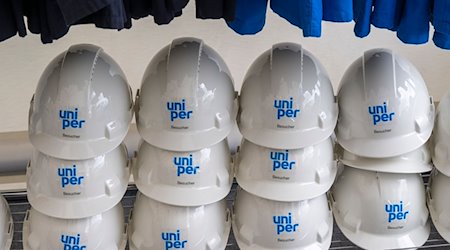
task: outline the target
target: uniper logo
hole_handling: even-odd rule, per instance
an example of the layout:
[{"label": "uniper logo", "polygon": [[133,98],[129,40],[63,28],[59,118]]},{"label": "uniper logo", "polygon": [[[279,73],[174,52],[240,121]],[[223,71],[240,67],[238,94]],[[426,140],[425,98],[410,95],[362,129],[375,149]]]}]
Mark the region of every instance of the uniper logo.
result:
[{"label": "uniper logo", "polygon": [[295,161],[289,161],[289,150],[285,150],[285,152],[273,151],[270,152],[270,158],[272,161],[273,162],[272,167],[272,171],[281,170],[292,170],[295,165]]},{"label": "uniper logo", "polygon": [[180,234],[180,230],[175,231],[177,232],[162,232],[162,238],[165,242],[165,248],[166,250],[171,249],[182,249],[186,248],[187,240],[181,240]]},{"label": "uniper logo", "polygon": [[280,234],[285,232],[288,233],[292,233],[297,231],[299,226],[299,224],[298,223],[294,224],[292,222],[292,216],[289,212],[287,216],[273,216],[273,221],[276,226],[277,235],[281,235]]},{"label": "uniper logo", "polygon": [[404,210],[402,201],[399,202],[401,203],[395,204],[385,204],[385,210],[388,214],[388,222],[390,223],[394,221],[395,220],[404,220],[406,219],[408,213],[409,215],[409,211],[402,211]]},{"label": "uniper logo", "polygon": [[173,159],[173,163],[177,169],[177,176],[180,176],[184,174],[191,175],[195,175],[199,172],[196,172],[199,170],[200,166],[193,166],[193,157],[191,153],[188,157],[174,157]]},{"label": "uniper logo", "polygon": [[186,106],[185,99],[181,99],[183,100],[180,102],[167,102],[167,108],[170,112],[170,118],[172,122],[177,119],[190,119],[193,113],[193,111],[186,111]]},{"label": "uniper logo", "polygon": [[80,244],[80,234],[78,234],[75,236],[66,235],[62,234],[60,240],[63,244],[63,250],[86,250],[86,246]]},{"label": "uniper logo", "polygon": [[63,130],[69,127],[72,128],[83,128],[84,123],[85,125],[85,120],[78,119],[78,108],[75,108],[73,111],[69,110],[59,110],[59,118],[61,119],[62,123],[62,128]]},{"label": "uniper logo", "polygon": [[278,100],[274,100],[274,105],[273,105],[277,110],[277,118],[278,120],[284,117],[292,118],[296,118],[298,114],[300,111],[300,109],[294,109],[293,106],[293,98],[291,97],[290,96],[289,100],[284,100],[282,99]]},{"label": "uniper logo", "polygon": [[389,122],[393,120],[393,116],[395,115],[395,112],[388,113],[387,109],[387,105],[386,102],[383,102],[383,105],[373,106],[369,106],[368,109],[369,114],[372,115],[373,120],[373,125],[377,125],[380,122]]},{"label": "uniper logo", "polygon": [[73,167],[67,167],[59,168],[57,169],[58,175],[59,176],[61,177],[61,187],[64,188],[68,185],[72,185],[74,186],[81,185],[82,181],[84,180],[84,176],[77,176],[77,169],[76,165],[71,166]]}]

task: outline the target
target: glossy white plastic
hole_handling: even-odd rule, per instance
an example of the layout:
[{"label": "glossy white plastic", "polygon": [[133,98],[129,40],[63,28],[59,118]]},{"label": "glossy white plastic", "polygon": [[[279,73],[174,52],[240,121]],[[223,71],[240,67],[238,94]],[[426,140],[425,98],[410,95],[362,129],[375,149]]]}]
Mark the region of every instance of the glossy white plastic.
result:
[{"label": "glossy white plastic", "polygon": [[167,150],[180,151],[189,151],[198,150],[219,143],[229,134],[234,123],[237,111],[237,100],[231,75],[223,59],[211,48],[201,40],[194,38],[178,38],[161,50],[153,57],[146,70],[143,77],[141,88],[136,97],[136,119],[138,131],[144,140],[153,145]]},{"label": "glossy white plastic", "polygon": [[128,165],[127,151],[123,143],[106,154],[85,160],[62,160],[45,155],[35,150],[27,170],[27,196],[30,203],[34,209],[49,216],[60,218],[82,218],[96,215],[110,209],[119,203],[126,191],[130,174],[130,169]]},{"label": "glossy white plastic", "polygon": [[433,100],[429,95],[425,82],[419,72],[411,62],[388,49],[374,49],[365,52],[363,56],[357,59],[346,71],[341,81],[338,94],[339,116],[336,132],[338,143],[345,149],[353,154],[366,157],[381,158],[397,156],[413,151],[423,145],[429,138],[433,129],[435,110]]},{"label": "glossy white plastic", "polygon": [[231,219],[224,200],[207,205],[186,207],[182,206],[174,206],[158,202],[138,193],[134,207],[130,218],[129,235],[129,240],[130,250],[151,250],[172,249],[201,250],[224,250],[226,246],[231,226]]},{"label": "glossy white plastic", "polygon": [[275,45],[256,59],[247,72],[240,95],[238,121],[239,128],[244,138],[258,145],[271,148],[282,149],[296,149],[314,145],[328,138],[333,132],[336,124],[338,113],[338,108],[331,83],[327,73],[321,63],[309,52],[296,43],[281,43]]},{"label": "glossy white plastic", "polygon": [[158,201],[173,205],[184,206],[198,206],[216,202],[224,198],[230,191],[234,175],[229,149],[226,139],[216,144],[196,151],[179,152],[161,149],[142,141],[133,166],[133,176],[138,189],[147,196]]},{"label": "glossy white plastic", "polygon": [[133,103],[131,89],[128,84],[124,74],[117,63],[99,47],[86,44],[72,45],[68,50],[60,54],[47,66],[40,79],[31,103],[29,113],[29,137],[33,146],[41,152],[56,158],[77,160],[90,158],[107,153],[117,147],[123,140],[128,130],[133,114]]}]

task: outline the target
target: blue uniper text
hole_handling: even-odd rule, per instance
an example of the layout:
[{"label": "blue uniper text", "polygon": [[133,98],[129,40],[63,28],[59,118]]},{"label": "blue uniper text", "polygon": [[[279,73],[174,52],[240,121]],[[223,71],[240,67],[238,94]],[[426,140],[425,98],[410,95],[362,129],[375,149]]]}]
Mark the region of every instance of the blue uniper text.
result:
[{"label": "blue uniper text", "polygon": [[59,168],[57,169],[58,175],[59,176],[61,177],[61,187],[64,188],[68,185],[72,185],[74,186],[81,185],[83,180],[84,180],[84,176],[77,176],[77,169],[76,165],[71,166],[73,167],[65,167]]},{"label": "blue uniper text", "polygon": [[409,214],[409,211],[402,211],[404,210],[402,201],[399,202],[401,203],[395,204],[385,204],[385,210],[388,214],[388,222],[390,223],[396,220],[400,220],[399,221],[407,219],[407,214]]},{"label": "blue uniper text", "polygon": [[185,99],[181,99],[183,100],[180,102],[167,102],[167,108],[170,112],[170,118],[172,122],[177,119],[189,119],[192,117],[193,111],[186,111],[186,106]]},{"label": "blue uniper text", "polygon": [[63,244],[63,250],[86,250],[86,246],[80,244],[80,234],[78,234],[75,236],[66,235],[62,234],[60,240]]},{"label": "blue uniper text", "polygon": [[84,123],[85,125],[85,120],[82,120],[78,118],[78,108],[75,108],[73,111],[69,110],[59,110],[59,116],[62,122],[62,129],[71,128],[83,128]]},{"label": "blue uniper text", "polygon": [[275,151],[271,151],[270,154],[270,158],[272,161],[273,162],[272,167],[272,171],[281,170],[292,170],[295,165],[295,161],[289,161],[289,150],[285,150],[285,152]]},{"label": "blue uniper text", "polygon": [[395,114],[395,112],[388,113],[387,106],[386,102],[384,102],[383,105],[373,106],[369,106],[368,109],[369,114],[373,116],[372,117],[373,125],[377,125],[380,122],[388,122],[392,121]]},{"label": "blue uniper text", "polygon": [[182,249],[186,248],[187,240],[181,240],[180,234],[180,230],[176,230],[176,232],[162,232],[162,238],[165,242],[165,248],[166,250],[171,249]]},{"label": "blue uniper text", "polygon": [[200,168],[200,166],[194,166],[193,163],[193,157],[191,153],[188,157],[174,157],[173,159],[173,163],[174,165],[177,169],[177,176],[180,176],[184,174],[191,175],[196,175],[198,172]]},{"label": "blue uniper text", "polygon": [[277,119],[280,119],[284,117],[295,118],[297,117],[299,112],[300,112],[300,109],[294,109],[293,106],[293,98],[291,97],[290,96],[289,100],[284,100],[282,99],[278,100],[274,100],[274,107],[277,111],[277,116],[276,114]]},{"label": "blue uniper text", "polygon": [[289,212],[287,216],[273,216],[273,221],[276,226],[276,231],[278,236],[279,235],[282,233],[292,233],[297,231],[299,226],[299,224],[297,223],[293,224],[292,220],[292,216]]}]

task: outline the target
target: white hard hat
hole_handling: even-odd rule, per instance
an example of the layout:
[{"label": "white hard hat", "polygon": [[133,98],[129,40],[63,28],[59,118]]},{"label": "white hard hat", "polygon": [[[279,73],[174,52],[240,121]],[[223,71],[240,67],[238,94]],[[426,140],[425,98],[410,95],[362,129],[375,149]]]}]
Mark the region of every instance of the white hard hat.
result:
[{"label": "white hard hat", "polygon": [[95,215],[103,212],[118,204],[126,191],[128,183],[130,171],[127,163],[127,150],[123,144],[112,151],[100,156],[86,160],[64,160],[51,157],[43,154],[35,150],[27,170],[27,196],[30,203],[36,210],[49,216],[60,218],[81,218]]},{"label": "white hard hat", "polygon": [[222,141],[229,133],[234,123],[237,110],[237,100],[231,76],[227,67],[221,56],[201,40],[194,38],[178,38],[155,55],[148,66],[143,77],[141,88],[136,97],[136,120],[139,133],[148,143],[164,149],[178,151],[191,151],[207,147]]},{"label": "white hard hat", "polygon": [[420,173],[432,171],[432,166],[430,152],[427,143],[412,151],[398,156],[382,158],[374,158],[358,156],[346,150],[341,147],[337,146],[339,153],[339,161],[348,166],[364,170],[393,173]]},{"label": "white hard hat", "polygon": [[131,250],[156,250],[167,249],[210,250],[224,250],[226,246],[231,226],[231,220],[224,200],[207,205],[188,207],[178,206],[174,206],[158,202],[138,193],[130,219],[129,234],[129,245]]},{"label": "white hard hat", "polygon": [[325,70],[319,61],[309,52],[297,44],[289,43],[281,43],[275,45],[256,59],[246,74],[240,95],[238,121],[239,128],[245,139],[262,146],[281,149],[289,149],[306,147],[315,144],[329,137],[333,132],[337,119],[338,109],[331,83]]},{"label": "white hard hat", "polygon": [[432,220],[434,225],[439,233],[446,241],[450,242],[450,199],[449,195],[450,191],[450,177],[447,176],[435,169],[432,173],[430,177],[429,184],[427,201],[430,214]]},{"label": "white hard hat", "polygon": [[0,245],[0,249],[5,250],[9,250],[11,246],[13,238],[14,229],[14,225],[10,210],[7,202],[4,198],[4,197],[0,195]]},{"label": "white hard hat", "polygon": [[88,159],[112,150],[120,144],[126,135],[133,113],[133,103],[131,91],[124,74],[117,63],[98,46],[83,44],[72,46],[66,51],[58,56],[47,66],[40,79],[35,93],[31,102],[29,116],[29,136],[32,144],[40,151],[53,157],[65,159]]},{"label": "white hard hat", "polygon": [[435,166],[440,172],[450,177],[450,90],[441,99],[437,109],[435,125],[431,141],[432,155],[432,159]]},{"label": "white hard hat", "polygon": [[133,176],[137,187],[142,193],[151,198],[164,203],[181,206],[197,206],[212,203],[223,199],[230,191],[234,176],[231,165],[231,158],[226,139],[217,144],[200,150],[183,152],[168,151],[153,146],[142,140],[133,169]]},{"label": "white hard hat", "polygon": [[346,71],[341,81],[338,97],[339,107],[339,117],[336,131],[339,144],[344,148],[354,154],[367,157],[381,158],[401,155],[418,148],[426,142],[431,134],[434,121],[434,103],[428,92],[425,82],[416,68],[409,61],[387,49],[374,49],[365,52],[363,56],[356,60]]},{"label": "white hard hat", "polygon": [[414,248],[424,245],[430,233],[430,226],[425,198],[425,188],[420,174],[404,174],[384,173],[362,170],[350,167],[346,167],[338,177],[331,191],[331,199],[335,221],[344,235],[355,244],[365,249],[385,249]]},{"label": "white hard hat", "polygon": [[333,145],[331,139],[327,139],[315,145],[299,149],[283,150],[267,148],[254,144],[247,140],[243,140],[237,159],[236,166],[236,178],[239,185],[248,192],[263,198],[280,201],[295,201],[309,199],[323,194],[329,190],[334,181],[337,171],[337,167],[333,152]]},{"label": "white hard hat", "polygon": [[282,202],[265,199],[251,194],[242,189],[238,189],[233,211],[233,233],[240,249],[245,250],[302,249],[319,250],[330,248],[333,228],[333,217],[325,194],[312,199],[292,202]]},{"label": "white hard hat", "polygon": [[78,219],[61,219],[47,216],[32,208],[27,212],[23,226],[23,250],[47,250],[51,249],[78,250],[96,249],[109,250],[125,250],[127,239],[122,205],[119,204],[111,209],[103,213],[90,217]]}]

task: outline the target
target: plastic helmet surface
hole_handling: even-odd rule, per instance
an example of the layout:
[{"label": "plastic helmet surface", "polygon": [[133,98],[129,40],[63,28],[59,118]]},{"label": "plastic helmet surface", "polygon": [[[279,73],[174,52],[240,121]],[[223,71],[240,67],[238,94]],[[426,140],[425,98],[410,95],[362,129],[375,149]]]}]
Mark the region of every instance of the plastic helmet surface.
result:
[{"label": "plastic helmet surface", "polygon": [[23,227],[23,250],[29,250],[69,249],[72,250],[76,249],[83,250],[95,249],[112,250],[124,250],[126,246],[127,241],[123,210],[121,203],[111,209],[103,213],[90,217],[79,219],[61,219],[47,216],[32,208],[27,212]]},{"label": "plastic helmet surface", "polygon": [[280,43],[275,45],[256,59],[247,72],[242,86],[239,101],[238,125],[243,137],[255,144],[270,148],[283,149],[293,149],[307,147],[318,143],[328,138],[334,131],[338,115],[338,108],[331,83],[327,73],[322,65],[313,55],[298,44],[290,43]]},{"label": "plastic helmet surface", "polygon": [[224,200],[211,204],[199,206],[173,206],[153,200],[145,196],[139,192],[130,218],[129,235],[129,240],[130,250],[156,250],[167,249],[206,250],[225,250],[231,226],[231,219]]},{"label": "plastic helmet surface", "polygon": [[27,196],[30,203],[36,210],[49,216],[60,218],[82,218],[96,215],[106,211],[118,204],[127,190],[130,173],[126,147],[122,144],[106,154],[102,155],[86,160],[64,160],[45,155],[34,149],[33,155],[27,170]]},{"label": "plastic helmet surface", "polygon": [[131,89],[122,70],[116,62],[98,46],[85,44],[74,45],[51,61],[41,76],[31,103],[29,113],[29,138],[34,147],[41,152],[50,156],[63,159],[88,159],[111,151],[121,143],[126,135],[133,115],[133,103]]},{"label": "plastic helmet surface", "polygon": [[312,199],[293,202],[282,202],[265,199],[251,194],[239,188],[234,205],[233,218],[233,233],[240,249],[245,250],[253,250],[296,249],[321,250],[330,249],[333,227],[333,217],[325,194]]},{"label": "plastic helmet surface", "polygon": [[138,189],[147,196],[158,201],[173,205],[184,206],[196,206],[208,204],[216,202],[224,198],[230,191],[234,175],[227,140],[224,140],[216,144],[199,150],[182,152],[161,149],[142,141],[133,167],[133,176]]},{"label": "plastic helmet surface", "polygon": [[433,128],[435,111],[433,100],[428,93],[427,87],[422,77],[413,64],[403,57],[387,49],[375,49],[367,51],[347,69],[341,81],[338,94],[339,116],[336,132],[338,143],[345,149],[353,154],[366,157],[379,158],[398,156],[413,151],[426,143],[430,136]]},{"label": "plastic helmet surface", "polygon": [[201,40],[194,38],[180,38],[172,41],[172,43],[161,50],[153,57],[146,70],[143,77],[141,88],[136,97],[136,119],[138,131],[144,140],[151,144],[164,149],[175,151],[192,151],[211,146],[220,142],[229,134],[234,123],[237,110],[237,100],[231,75],[227,66],[219,54]]},{"label": "plastic helmet surface", "polygon": [[263,198],[280,201],[295,201],[309,199],[319,196],[325,193],[329,190],[335,179],[337,171],[337,166],[333,151],[333,144],[331,138],[314,145],[303,148],[284,150],[267,148],[254,144],[249,141],[243,139],[236,163],[236,177],[238,184],[248,192]]},{"label": "plastic helmet surface", "polygon": [[430,223],[428,219],[428,211],[426,205],[424,184],[420,174],[403,174],[385,173],[362,170],[350,167],[346,167],[338,177],[330,193],[334,216],[336,223],[342,232],[351,242],[364,249],[392,249],[417,248],[423,245],[429,237],[430,231]]}]

